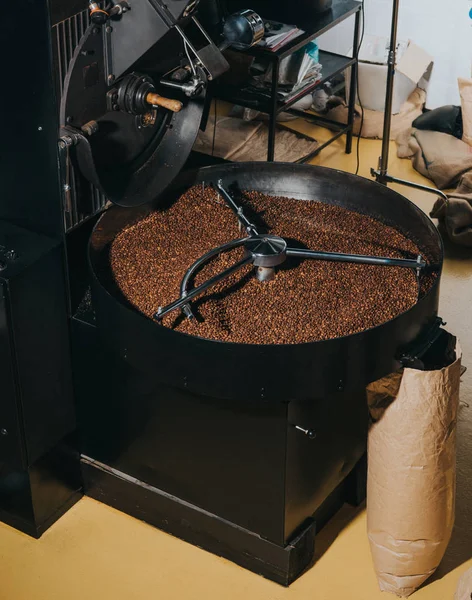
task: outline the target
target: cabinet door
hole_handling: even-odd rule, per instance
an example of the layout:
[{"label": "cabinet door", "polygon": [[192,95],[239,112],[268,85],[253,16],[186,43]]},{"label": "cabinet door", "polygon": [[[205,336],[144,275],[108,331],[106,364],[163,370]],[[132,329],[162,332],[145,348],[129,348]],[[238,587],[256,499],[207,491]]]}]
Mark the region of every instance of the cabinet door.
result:
[{"label": "cabinet door", "polygon": [[9,325],[6,303],[7,286],[5,282],[0,282],[0,479],[3,472],[15,469],[25,468],[26,464],[22,448],[19,421],[17,396],[13,370]]},{"label": "cabinet door", "polygon": [[[368,421],[367,403],[365,390],[350,393],[340,392],[308,402],[291,402],[288,409],[289,419],[287,445],[286,504],[286,535],[288,540],[300,525],[320,508],[322,504],[335,489],[348,475],[366,450]],[[311,438],[304,434],[302,430],[312,430],[315,435]],[[301,427],[302,431],[298,430],[293,426]]]}]

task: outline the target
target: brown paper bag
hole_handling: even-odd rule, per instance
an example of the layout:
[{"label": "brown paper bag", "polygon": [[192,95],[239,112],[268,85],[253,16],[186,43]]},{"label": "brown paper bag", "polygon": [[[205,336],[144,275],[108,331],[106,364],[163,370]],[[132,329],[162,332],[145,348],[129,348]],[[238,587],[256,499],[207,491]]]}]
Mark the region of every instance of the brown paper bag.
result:
[{"label": "brown paper bag", "polygon": [[454,363],[438,370],[424,371],[406,368],[368,386],[369,410],[373,421],[369,432],[368,449],[367,525],[373,561],[381,590],[391,592],[403,597],[409,596],[436,570],[448,545],[454,523],[456,421],[461,364],[461,353],[457,345]]},{"label": "brown paper bag", "polygon": [[472,79],[458,78],[458,82],[461,100],[463,127],[463,135],[462,140],[472,146]]}]

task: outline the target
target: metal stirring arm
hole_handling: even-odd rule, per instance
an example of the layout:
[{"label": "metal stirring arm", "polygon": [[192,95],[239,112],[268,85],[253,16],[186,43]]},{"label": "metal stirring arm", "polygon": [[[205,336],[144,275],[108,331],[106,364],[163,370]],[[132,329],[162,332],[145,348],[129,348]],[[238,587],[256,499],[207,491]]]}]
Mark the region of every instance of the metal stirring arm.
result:
[{"label": "metal stirring arm", "polygon": [[216,192],[222,196],[226,203],[229,207],[234,213],[237,217],[239,221],[246,231],[249,236],[256,236],[260,235],[255,225],[250,222],[245,215],[242,207],[237,204],[228,192],[223,185],[222,180],[219,180],[214,188]]},{"label": "metal stirring arm", "polygon": [[[301,249],[295,249],[287,248],[285,254],[287,256],[299,257],[300,258],[353,263],[362,264],[403,267],[416,269],[418,271],[426,267],[426,263],[420,254],[416,260],[408,259],[400,259],[384,257],[361,255],[339,253],[323,252]],[[257,229],[247,218],[244,214],[243,209],[235,201],[223,185],[222,180],[219,180],[214,188],[223,198],[245,228],[249,236],[261,236]]]},{"label": "metal stirring arm", "polygon": [[160,307],[154,316],[155,320],[160,321],[169,313],[175,310],[182,309],[187,318],[194,318],[189,302],[196,298],[221,281],[227,278],[247,264],[253,261],[252,255],[248,255],[230,267],[206,281],[189,292],[188,286],[193,276],[203,265],[207,263],[214,257],[218,255],[244,245],[247,238],[232,241],[208,252],[197,260],[187,271],[181,283],[181,293],[179,299],[164,307]]},{"label": "metal stirring arm", "polygon": [[309,259],[340,262],[346,262],[360,264],[401,267],[414,269],[420,271],[426,267],[426,263],[420,254],[416,259],[408,259],[381,257],[376,256],[323,252],[304,249],[287,248],[286,255],[288,256]]},{"label": "metal stirring arm", "polygon": [[421,290],[420,279],[421,271],[425,269],[427,264],[421,255],[417,255],[417,259],[405,259],[351,254],[324,252],[315,251],[304,249],[287,248],[286,255],[299,258],[340,262],[346,262],[358,264],[374,265],[409,268],[415,270],[418,289],[418,299],[420,296]]}]

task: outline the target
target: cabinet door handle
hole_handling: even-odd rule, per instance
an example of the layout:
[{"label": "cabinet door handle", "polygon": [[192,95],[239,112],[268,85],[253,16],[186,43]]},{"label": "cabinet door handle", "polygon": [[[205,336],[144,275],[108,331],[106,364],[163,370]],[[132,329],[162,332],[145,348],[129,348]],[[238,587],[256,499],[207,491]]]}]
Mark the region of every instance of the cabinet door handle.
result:
[{"label": "cabinet door handle", "polygon": [[307,429],[297,425],[293,425],[294,428],[302,433],[307,436],[310,440],[314,440],[315,439],[317,434],[316,433],[313,429]]}]

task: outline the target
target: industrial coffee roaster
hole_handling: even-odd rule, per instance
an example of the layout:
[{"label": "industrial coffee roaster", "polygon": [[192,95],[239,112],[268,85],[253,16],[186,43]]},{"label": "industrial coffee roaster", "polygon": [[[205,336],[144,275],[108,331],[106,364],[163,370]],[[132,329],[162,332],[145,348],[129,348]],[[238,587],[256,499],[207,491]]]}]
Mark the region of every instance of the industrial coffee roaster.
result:
[{"label": "industrial coffee roaster", "polygon": [[[37,537],[85,494],[287,586],[313,561],[316,533],[343,502],[361,503],[365,494],[365,457],[367,425],[365,385],[397,369],[425,348],[438,329],[437,311],[443,246],[430,220],[405,198],[383,186],[339,171],[300,165],[260,164],[222,164],[196,169],[192,146],[208,111],[208,89],[228,65],[216,44],[198,22],[198,0],[132,0],[86,5],[84,0],[36,0],[13,2],[3,14],[1,43],[6,65],[4,108],[0,190],[0,340],[2,392],[0,398],[0,520]],[[191,316],[192,292],[186,288],[173,307],[156,307],[155,319],[140,313],[117,289],[109,263],[110,244],[121,230],[156,208],[170,204],[192,185],[214,186],[245,230],[240,242],[263,284],[294,251],[286,240],[257,231],[229,190],[249,190],[342,206],[390,224],[414,241],[422,254],[396,263],[417,272],[420,293],[414,306],[386,323],[349,336],[300,344],[242,344],[221,342],[177,331],[162,325],[163,309],[182,311],[182,318]],[[306,249],[303,258],[375,263],[383,257],[331,257]],[[420,291],[425,264],[422,255],[427,256],[436,278],[426,291]]]}]

